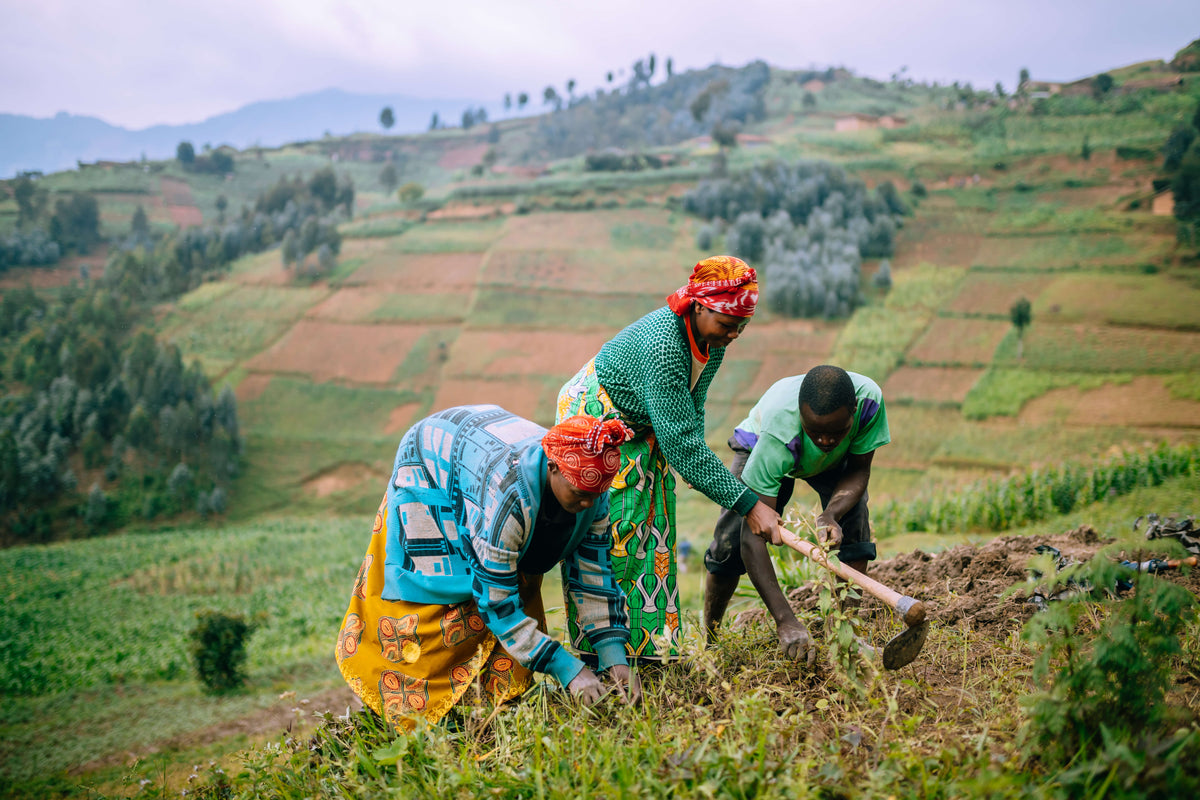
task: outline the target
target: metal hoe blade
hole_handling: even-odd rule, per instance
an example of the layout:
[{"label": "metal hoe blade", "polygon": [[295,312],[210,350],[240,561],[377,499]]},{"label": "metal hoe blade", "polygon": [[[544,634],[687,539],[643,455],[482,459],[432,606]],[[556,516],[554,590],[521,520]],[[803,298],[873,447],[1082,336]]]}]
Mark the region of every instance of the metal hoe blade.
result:
[{"label": "metal hoe blade", "polygon": [[928,621],[922,621],[916,625],[909,627],[886,644],[883,651],[883,666],[889,670],[895,670],[905,666],[913,661],[919,654],[925,642],[928,628]]}]

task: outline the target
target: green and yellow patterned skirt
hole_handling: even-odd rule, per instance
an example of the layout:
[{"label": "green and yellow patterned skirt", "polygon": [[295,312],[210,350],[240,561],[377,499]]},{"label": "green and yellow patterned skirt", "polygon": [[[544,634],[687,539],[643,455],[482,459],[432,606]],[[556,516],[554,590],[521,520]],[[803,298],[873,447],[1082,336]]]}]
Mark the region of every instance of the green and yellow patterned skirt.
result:
[{"label": "green and yellow patterned skirt", "polygon": [[[621,466],[609,492],[610,509],[609,532],[611,537],[610,558],[614,574],[628,601],[631,636],[627,653],[632,657],[670,659],[679,656],[680,622],[677,581],[675,479],[651,429],[632,425],[637,436],[620,447]],[[559,391],[556,414],[556,423],[578,413],[600,417],[611,415],[626,421],[596,378],[593,359]],[[570,596],[566,597],[568,630],[572,645],[581,652],[594,652],[580,630]]]}]

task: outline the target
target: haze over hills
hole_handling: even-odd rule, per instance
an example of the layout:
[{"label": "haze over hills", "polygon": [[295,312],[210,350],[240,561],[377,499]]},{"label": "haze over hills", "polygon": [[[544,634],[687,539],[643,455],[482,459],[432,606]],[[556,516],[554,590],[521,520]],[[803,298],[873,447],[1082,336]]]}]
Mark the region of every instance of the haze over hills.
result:
[{"label": "haze over hills", "polygon": [[333,88],[285,99],[257,102],[197,123],[180,125],[158,125],[136,131],[113,125],[97,118],[61,112],[50,119],[0,113],[0,179],[9,178],[23,171],[51,172],[75,168],[78,161],[156,159],[172,158],[179,141],[190,140],[198,151],[207,143],[215,147],[226,144],[242,149],[257,145],[267,147],[322,137],[327,133],[337,136],[366,131],[382,131],[378,117],[383,107],[390,106],[396,118],[392,133],[411,133],[427,129],[433,113],[437,112],[445,119],[456,120],[463,109],[482,106],[495,113],[484,101],[459,98],[426,99],[402,95],[357,94]]}]

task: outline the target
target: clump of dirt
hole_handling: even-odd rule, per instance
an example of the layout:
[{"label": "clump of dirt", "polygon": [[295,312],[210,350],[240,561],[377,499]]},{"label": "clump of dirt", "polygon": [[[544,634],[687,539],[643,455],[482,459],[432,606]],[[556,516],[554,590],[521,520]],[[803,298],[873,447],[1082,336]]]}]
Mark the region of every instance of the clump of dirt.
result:
[{"label": "clump of dirt", "polygon": [[[1037,611],[1037,606],[1027,601],[1028,591],[1008,591],[1028,581],[1027,567],[1040,544],[1055,548],[1070,562],[1086,562],[1104,546],[1113,542],[1113,538],[1104,538],[1092,527],[1086,525],[1054,536],[1003,536],[980,545],[962,544],[935,554],[916,550],[871,565],[868,575],[896,592],[925,601],[930,621],[946,624],[963,624],[975,629],[1001,633],[1021,628]],[[789,601],[796,612],[810,612],[818,609],[819,585],[811,582],[788,592]],[[1185,574],[1178,570],[1160,573],[1159,577],[1181,585],[1200,595],[1200,570],[1194,569]],[[880,601],[865,594],[861,610],[865,617],[889,612]],[[740,614],[734,625],[739,626],[763,616],[764,610],[756,609]],[[1129,552],[1121,558],[1139,561],[1149,558],[1148,554]]]}]

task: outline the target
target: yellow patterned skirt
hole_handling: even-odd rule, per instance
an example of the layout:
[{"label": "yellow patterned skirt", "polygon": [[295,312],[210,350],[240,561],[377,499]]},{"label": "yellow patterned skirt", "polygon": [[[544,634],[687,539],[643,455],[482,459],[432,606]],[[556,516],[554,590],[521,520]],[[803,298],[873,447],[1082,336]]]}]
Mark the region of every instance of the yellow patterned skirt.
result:
[{"label": "yellow patterned skirt", "polygon": [[[485,625],[473,599],[450,605],[415,603],[382,599],[386,542],[385,517],[388,512],[385,499],[375,519],[370,545],[360,568],[336,643],[336,658],[344,679],[365,704],[401,732],[413,730],[419,717],[432,724],[442,719],[457,702],[502,704],[523,694],[533,683],[533,674],[509,655]],[[546,625],[540,592],[541,576],[519,575],[519,589],[525,612],[545,631]]]}]

